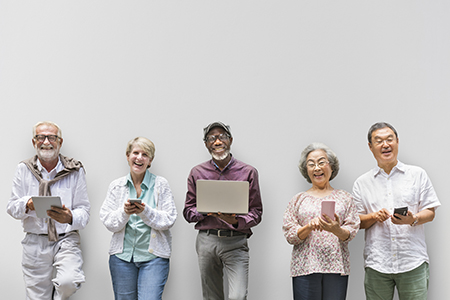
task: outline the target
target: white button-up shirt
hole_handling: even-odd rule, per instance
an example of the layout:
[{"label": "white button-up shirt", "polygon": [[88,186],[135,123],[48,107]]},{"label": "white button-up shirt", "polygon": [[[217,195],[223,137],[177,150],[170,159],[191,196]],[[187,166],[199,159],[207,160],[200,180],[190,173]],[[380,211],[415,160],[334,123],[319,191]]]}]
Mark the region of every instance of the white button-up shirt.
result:
[{"label": "white button-up shirt", "polygon": [[[79,172],[74,172],[63,178],[51,185],[50,189],[53,196],[60,196],[62,204],[70,209],[73,216],[72,225],[55,222],[57,233],[59,234],[82,229],[86,226],[89,220],[90,204],[88,198],[84,169],[80,168]],[[20,163],[17,168],[13,181],[11,196],[7,206],[7,212],[16,219],[22,220],[22,224],[25,232],[37,234],[47,234],[47,219],[37,218],[35,210],[26,212],[26,204],[32,196],[39,196],[39,182],[24,163]],[[41,165],[39,160],[37,160],[38,167],[44,180],[49,180],[54,178],[58,172],[64,169],[64,167],[60,160],[55,168],[49,172]]]},{"label": "white button-up shirt", "polygon": [[[355,182],[353,188],[354,200],[359,214],[368,214],[386,208],[392,215],[395,208],[407,206],[409,210],[415,214],[425,209],[439,207],[440,203],[430,180],[423,168],[404,164],[399,162],[388,175],[383,169],[377,167],[359,177]],[[369,267],[382,273],[391,274],[403,273],[415,269],[424,262],[429,262],[425,240],[424,225],[411,226],[407,225],[395,225],[389,219],[384,222],[377,222],[365,230],[365,247],[364,251],[365,267]]]}]

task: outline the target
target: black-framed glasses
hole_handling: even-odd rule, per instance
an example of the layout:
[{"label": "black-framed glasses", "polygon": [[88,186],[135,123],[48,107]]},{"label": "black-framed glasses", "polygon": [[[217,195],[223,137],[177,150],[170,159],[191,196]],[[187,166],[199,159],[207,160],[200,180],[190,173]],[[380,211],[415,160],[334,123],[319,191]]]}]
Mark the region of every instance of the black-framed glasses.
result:
[{"label": "black-framed glasses", "polygon": [[215,142],[218,139],[223,142],[226,141],[228,141],[230,137],[228,134],[220,134],[218,135],[211,135],[206,137],[205,140],[206,142],[211,143]]},{"label": "black-framed glasses", "polygon": [[39,142],[44,142],[46,138],[50,142],[56,142],[59,138],[59,136],[55,135],[37,135],[33,138]]}]

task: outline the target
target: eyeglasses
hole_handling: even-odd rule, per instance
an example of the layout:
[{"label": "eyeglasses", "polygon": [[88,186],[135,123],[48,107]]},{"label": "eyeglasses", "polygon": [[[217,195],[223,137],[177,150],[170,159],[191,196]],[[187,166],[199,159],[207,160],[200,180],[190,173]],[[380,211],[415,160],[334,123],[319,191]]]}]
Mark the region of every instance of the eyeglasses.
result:
[{"label": "eyeglasses", "polygon": [[307,163],[307,167],[310,169],[314,169],[316,166],[320,168],[322,168],[328,164],[329,162],[327,160],[323,160],[317,163],[317,164],[313,162],[309,162]]},{"label": "eyeglasses", "polygon": [[393,137],[389,137],[386,139],[376,139],[374,142],[374,144],[378,146],[379,145],[381,145],[385,143],[385,142],[389,145],[391,145],[395,140],[395,138]]},{"label": "eyeglasses", "polygon": [[220,135],[215,135],[207,136],[205,139],[206,142],[211,143],[215,142],[218,139],[223,142],[229,140],[230,136],[227,134],[218,134]]},{"label": "eyeglasses", "polygon": [[33,138],[39,142],[44,142],[46,138],[50,142],[55,142],[61,137],[59,137],[56,135],[37,135]]}]

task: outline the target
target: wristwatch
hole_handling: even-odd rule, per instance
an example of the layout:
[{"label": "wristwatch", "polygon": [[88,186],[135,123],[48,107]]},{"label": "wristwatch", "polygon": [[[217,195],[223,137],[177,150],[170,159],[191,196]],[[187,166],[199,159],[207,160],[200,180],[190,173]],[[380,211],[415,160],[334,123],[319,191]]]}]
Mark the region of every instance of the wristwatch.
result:
[{"label": "wristwatch", "polygon": [[419,220],[418,219],[417,215],[415,214],[413,214],[413,216],[415,219],[411,225],[412,227],[416,226]]}]

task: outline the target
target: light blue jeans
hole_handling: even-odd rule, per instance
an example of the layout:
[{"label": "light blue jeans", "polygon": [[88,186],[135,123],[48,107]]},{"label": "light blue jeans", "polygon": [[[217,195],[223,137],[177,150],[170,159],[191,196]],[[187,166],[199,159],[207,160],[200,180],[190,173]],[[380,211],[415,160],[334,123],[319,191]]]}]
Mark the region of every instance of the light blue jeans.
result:
[{"label": "light blue jeans", "polygon": [[247,237],[243,235],[231,237],[221,237],[209,235],[205,232],[199,232],[196,241],[196,248],[201,276],[203,297],[204,300],[224,300],[223,279],[223,271],[225,270],[228,278],[229,300],[242,300],[247,299],[249,264],[249,249],[247,243]]},{"label": "light blue jeans", "polygon": [[169,259],[162,258],[158,257],[146,262],[127,262],[118,258],[114,255],[110,255],[109,264],[115,299],[118,300],[161,300],[163,292],[168,276],[169,270]]}]

